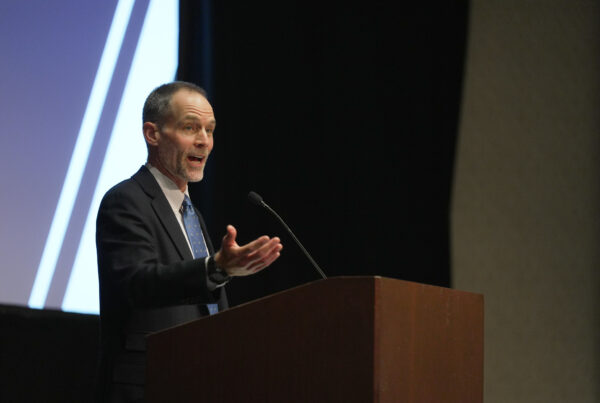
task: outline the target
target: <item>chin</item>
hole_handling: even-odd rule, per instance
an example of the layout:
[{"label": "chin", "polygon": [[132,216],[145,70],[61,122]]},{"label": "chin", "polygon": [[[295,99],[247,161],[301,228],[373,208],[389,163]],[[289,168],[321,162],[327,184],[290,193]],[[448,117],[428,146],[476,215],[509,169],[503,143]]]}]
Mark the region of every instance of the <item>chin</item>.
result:
[{"label": "chin", "polygon": [[203,176],[203,172],[199,173],[189,175],[191,174],[188,174],[187,177],[187,181],[190,182],[198,182],[202,180],[204,175]]}]

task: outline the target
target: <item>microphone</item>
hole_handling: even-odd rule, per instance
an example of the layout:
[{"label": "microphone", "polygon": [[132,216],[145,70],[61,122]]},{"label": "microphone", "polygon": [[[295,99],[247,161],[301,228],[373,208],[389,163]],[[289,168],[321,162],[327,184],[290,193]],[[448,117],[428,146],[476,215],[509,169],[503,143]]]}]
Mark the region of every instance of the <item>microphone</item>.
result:
[{"label": "microphone", "polygon": [[261,196],[251,190],[248,195],[248,198],[250,202],[260,207],[264,208],[277,218],[280,223],[281,223],[297,244],[307,257],[323,279],[327,279],[327,277],[321,269],[301,243],[294,234],[289,227],[279,215],[269,206],[264,202]]}]

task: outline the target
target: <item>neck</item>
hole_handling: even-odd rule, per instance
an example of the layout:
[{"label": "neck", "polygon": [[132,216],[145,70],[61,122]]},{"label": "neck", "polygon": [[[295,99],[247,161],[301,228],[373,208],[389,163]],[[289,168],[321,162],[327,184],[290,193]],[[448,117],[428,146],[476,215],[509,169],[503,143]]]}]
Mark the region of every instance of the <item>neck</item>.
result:
[{"label": "neck", "polygon": [[184,180],[174,175],[167,170],[161,162],[156,158],[152,158],[150,155],[147,162],[151,165],[156,168],[164,175],[172,181],[179,189],[183,193],[185,193],[188,183]]}]

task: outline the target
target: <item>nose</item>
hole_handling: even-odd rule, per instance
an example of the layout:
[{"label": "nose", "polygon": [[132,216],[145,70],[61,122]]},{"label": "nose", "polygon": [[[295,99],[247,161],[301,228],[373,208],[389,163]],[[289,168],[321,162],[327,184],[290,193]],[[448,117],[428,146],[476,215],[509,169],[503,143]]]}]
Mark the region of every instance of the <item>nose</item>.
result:
[{"label": "nose", "polygon": [[204,145],[208,144],[209,138],[208,134],[205,128],[201,128],[201,129],[197,131],[195,138],[194,144],[197,146],[204,146]]}]

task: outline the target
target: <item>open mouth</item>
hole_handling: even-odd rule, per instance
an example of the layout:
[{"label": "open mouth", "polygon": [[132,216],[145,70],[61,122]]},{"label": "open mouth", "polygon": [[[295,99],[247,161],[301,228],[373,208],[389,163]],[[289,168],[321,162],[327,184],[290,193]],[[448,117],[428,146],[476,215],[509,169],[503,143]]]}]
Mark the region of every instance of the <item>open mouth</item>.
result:
[{"label": "open mouth", "polygon": [[205,157],[195,156],[187,156],[188,160],[194,162],[202,162],[204,158]]}]

